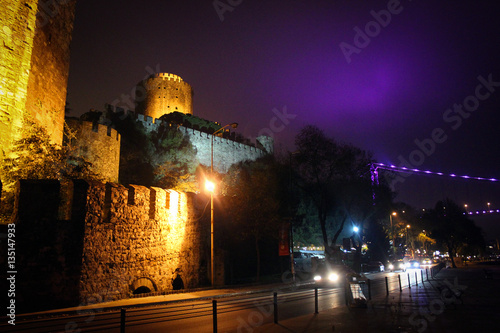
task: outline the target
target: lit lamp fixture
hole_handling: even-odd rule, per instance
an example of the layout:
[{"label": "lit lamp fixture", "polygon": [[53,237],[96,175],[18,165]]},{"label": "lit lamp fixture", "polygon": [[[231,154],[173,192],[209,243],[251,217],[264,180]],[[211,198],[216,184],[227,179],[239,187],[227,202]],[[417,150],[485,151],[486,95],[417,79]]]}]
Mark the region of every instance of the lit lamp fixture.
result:
[{"label": "lit lamp fixture", "polygon": [[[211,208],[211,283],[213,287],[215,280],[214,267],[214,211],[213,194],[215,189],[215,185],[212,181],[206,180],[205,187],[210,192]],[[211,136],[211,161],[210,165],[211,169],[211,177],[213,180],[213,164],[214,148],[213,150],[214,142],[214,135],[220,132],[225,128],[229,126],[233,128],[237,128],[238,124],[236,123],[232,123],[224,126],[213,132]]]},{"label": "lit lamp fixture", "polygon": [[215,189],[215,185],[212,181],[206,180],[205,186],[207,191],[210,191],[208,192],[213,193]]}]

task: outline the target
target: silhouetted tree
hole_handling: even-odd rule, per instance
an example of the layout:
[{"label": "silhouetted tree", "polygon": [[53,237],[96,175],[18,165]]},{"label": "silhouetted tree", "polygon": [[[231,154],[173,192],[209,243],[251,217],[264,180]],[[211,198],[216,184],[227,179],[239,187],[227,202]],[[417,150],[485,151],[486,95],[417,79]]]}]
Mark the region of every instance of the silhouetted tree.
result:
[{"label": "silhouetted tree", "polygon": [[454,259],[457,254],[463,254],[475,248],[478,252],[484,248],[485,242],[481,233],[481,229],[475,225],[473,221],[468,218],[464,210],[458,205],[450,199],[437,202],[434,209],[430,210],[424,217],[430,222],[431,228],[431,237],[435,239],[437,243],[442,245],[449,254],[453,268],[457,268]]},{"label": "silhouetted tree", "polygon": [[[371,190],[367,189],[366,184],[369,184],[371,158],[367,152],[348,144],[342,144],[327,136],[318,128],[314,126],[305,126],[296,137],[295,142],[298,151],[294,156],[294,166],[297,177],[297,181],[300,187],[311,201],[316,209],[317,217],[321,230],[324,245],[327,253],[331,253],[327,227],[327,221],[330,216],[333,220],[334,233],[332,237],[332,244],[335,244],[348,218],[352,220],[355,213],[357,222],[362,222],[369,216],[370,212],[354,207],[359,206],[367,206],[360,201],[366,202],[367,198],[371,199]],[[363,193],[356,192],[356,188],[362,188]]]},{"label": "silhouetted tree", "polygon": [[[21,139],[15,141],[11,152],[1,158],[0,163],[0,179],[2,183],[2,202],[0,214],[0,220],[8,220],[13,207],[15,185],[18,180],[25,179],[56,179],[62,181],[77,178],[91,180],[102,180],[101,177],[92,171],[92,163],[79,156],[76,156],[74,148],[69,140],[62,146],[52,143],[46,129],[29,120],[25,120],[21,132]],[[75,135],[70,128],[65,124],[64,129],[65,137],[71,137]]]},{"label": "silhouetted tree", "polygon": [[279,215],[280,207],[279,193],[280,189],[278,179],[277,167],[271,155],[253,162],[242,162],[231,167],[224,180],[224,193],[227,206],[228,215],[231,216],[231,237],[242,239],[253,239],[257,261],[256,274],[256,280],[259,281],[261,266],[261,242],[266,238],[277,238],[278,234],[279,224],[282,220]]}]

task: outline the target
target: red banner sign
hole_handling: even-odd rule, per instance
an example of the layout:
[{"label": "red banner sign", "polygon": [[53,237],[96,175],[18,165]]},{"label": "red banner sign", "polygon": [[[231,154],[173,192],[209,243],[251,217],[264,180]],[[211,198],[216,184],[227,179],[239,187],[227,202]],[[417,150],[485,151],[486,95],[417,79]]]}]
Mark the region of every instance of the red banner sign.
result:
[{"label": "red banner sign", "polygon": [[289,233],[290,229],[290,224],[288,223],[283,223],[280,228],[279,233],[279,256],[286,256],[290,255]]}]

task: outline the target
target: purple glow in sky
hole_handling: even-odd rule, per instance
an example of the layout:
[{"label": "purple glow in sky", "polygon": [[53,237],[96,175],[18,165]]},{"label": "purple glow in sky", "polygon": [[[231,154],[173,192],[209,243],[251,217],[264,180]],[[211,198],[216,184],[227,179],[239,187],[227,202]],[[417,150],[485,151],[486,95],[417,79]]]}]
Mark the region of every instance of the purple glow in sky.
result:
[{"label": "purple glow in sky", "polygon": [[[279,109],[293,115],[274,134],[277,148],[293,149],[293,139],[299,129],[308,124],[314,124],[339,141],[350,142],[373,153],[378,162],[403,166],[405,160],[412,168],[488,178],[500,179],[500,119],[500,33],[499,6],[492,1],[363,1],[333,0],[219,1],[232,10],[217,13],[212,1],[158,0],[121,2],[87,0],[78,2],[72,48],[68,98],[73,115],[82,114],[91,108],[102,109],[103,105],[130,93],[137,82],[143,79],[150,68],[179,75],[194,88],[194,115],[224,123],[239,122],[238,132],[251,138],[270,125]],[[397,186],[398,198],[418,207],[429,207],[446,195],[449,186],[469,186],[469,194],[450,198],[460,203],[468,201],[477,206],[489,200],[495,209],[500,207],[499,185],[472,193],[475,183],[450,185],[427,180],[434,194],[427,194],[422,181],[413,176]],[[483,77],[486,81],[490,75],[491,83],[480,89],[481,96],[489,92],[488,98],[477,99],[478,104],[466,117],[453,111],[454,105],[471,102]],[[362,46],[347,59],[340,45],[355,45]],[[358,30],[366,33],[370,43],[361,44]],[[382,20],[378,30],[374,24],[376,15]]]}]

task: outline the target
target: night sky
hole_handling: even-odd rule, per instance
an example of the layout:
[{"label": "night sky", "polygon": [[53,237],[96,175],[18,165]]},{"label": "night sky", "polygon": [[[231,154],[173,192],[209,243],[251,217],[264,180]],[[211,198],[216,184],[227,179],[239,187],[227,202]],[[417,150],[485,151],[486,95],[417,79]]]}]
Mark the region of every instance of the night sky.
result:
[{"label": "night sky", "polygon": [[[194,115],[223,123],[239,122],[238,132],[248,137],[273,133],[277,150],[293,150],[293,140],[299,129],[308,124],[316,125],[338,141],[351,143],[372,152],[377,161],[441,172],[500,179],[500,119],[500,33],[499,6],[492,1],[388,1],[312,1],[303,0],[275,1],[219,0],[219,14],[214,7],[214,1],[111,1],[83,0],[78,2],[72,46],[68,100],[73,115],[79,115],[92,108],[102,110],[105,102],[132,109],[129,99],[136,84],[151,72],[167,72],[179,75],[194,88]],[[460,181],[438,176],[412,176],[395,185],[399,200],[405,201],[419,208],[430,207],[438,200],[449,197],[460,204],[468,203],[470,209],[486,209],[486,202],[491,202],[491,208],[500,209],[500,182]],[[497,227],[481,222],[486,231],[500,233],[500,213],[489,218]]]}]

